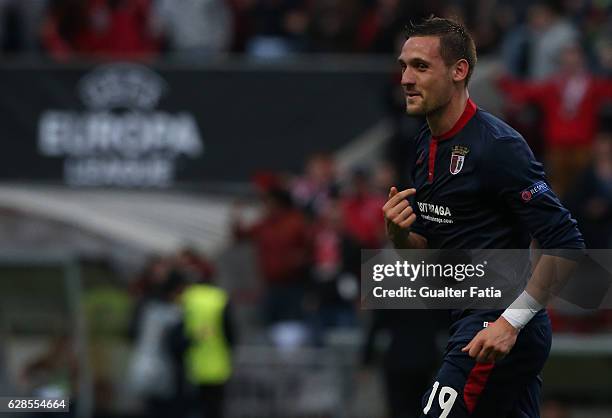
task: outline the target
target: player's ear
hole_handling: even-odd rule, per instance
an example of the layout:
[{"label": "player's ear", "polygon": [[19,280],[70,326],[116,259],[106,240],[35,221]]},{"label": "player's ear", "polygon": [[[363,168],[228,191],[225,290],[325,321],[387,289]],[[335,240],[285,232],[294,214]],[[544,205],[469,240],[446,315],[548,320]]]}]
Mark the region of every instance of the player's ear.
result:
[{"label": "player's ear", "polygon": [[455,64],[453,70],[453,79],[454,81],[458,82],[462,81],[466,79],[469,71],[469,65],[466,59],[459,59]]}]

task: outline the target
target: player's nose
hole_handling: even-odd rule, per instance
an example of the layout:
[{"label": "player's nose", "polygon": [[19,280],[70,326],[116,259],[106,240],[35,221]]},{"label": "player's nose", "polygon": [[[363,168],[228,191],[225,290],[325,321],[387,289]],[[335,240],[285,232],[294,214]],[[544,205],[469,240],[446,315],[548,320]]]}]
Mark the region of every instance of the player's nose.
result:
[{"label": "player's nose", "polygon": [[403,72],[402,74],[401,83],[404,87],[409,87],[414,86],[415,82],[416,84],[416,78],[415,80],[414,73],[409,69],[411,68],[406,68]]}]

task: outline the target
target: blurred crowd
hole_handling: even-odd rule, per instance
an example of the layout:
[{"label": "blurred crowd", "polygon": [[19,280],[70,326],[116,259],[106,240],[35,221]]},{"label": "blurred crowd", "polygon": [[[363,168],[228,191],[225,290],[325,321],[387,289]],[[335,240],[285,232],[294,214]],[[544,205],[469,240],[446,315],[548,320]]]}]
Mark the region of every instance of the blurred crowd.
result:
[{"label": "blurred crowd", "polygon": [[[215,284],[216,269],[212,262],[194,250],[184,249],[176,255],[152,258],[132,284],[132,293],[136,306],[131,329],[134,350],[129,373],[129,385],[144,401],[148,416],[178,416],[204,410],[206,417],[220,417],[227,374],[213,383],[195,379],[190,371],[199,362],[189,363],[190,349],[211,337],[209,332],[189,334],[188,324],[194,311],[189,302],[193,287],[204,286],[213,287],[227,296],[224,313],[217,312],[219,336],[223,343],[225,355],[231,357],[238,333],[247,330],[249,342],[270,345],[287,352],[308,347],[328,347],[334,344],[333,337],[347,332],[353,335],[353,345],[364,337],[358,361],[367,372],[382,360],[387,398],[395,415],[417,410],[437,358],[436,336],[446,325],[444,315],[423,311],[391,311],[395,314],[377,313],[371,318],[360,310],[360,288],[361,250],[382,248],[386,241],[381,208],[389,188],[397,180],[392,166],[387,163],[340,172],[332,154],[318,153],[307,158],[304,172],[298,175],[264,172],[254,175],[253,182],[259,200],[260,214],[256,220],[247,222],[242,204],[237,202],[231,217],[231,227],[236,244],[248,243],[253,247],[255,265],[251,268],[258,280],[259,297],[252,301],[256,315],[236,322],[230,309],[244,310],[244,301],[235,301],[245,285],[241,279],[232,295],[222,290],[228,283]],[[191,321],[205,320],[207,308],[212,302],[201,299],[196,305],[202,309]],[[215,351],[201,351],[200,363],[212,364]],[[383,332],[391,338],[381,358],[379,337]],[[405,396],[407,380],[411,382],[410,396]],[[418,337],[421,344],[411,344]]]},{"label": "blurred crowd", "polygon": [[129,332],[133,348],[132,358],[126,375],[127,387],[131,394],[143,401],[147,417],[189,416],[222,417],[225,392],[225,386],[232,372],[231,351],[237,339],[230,300],[227,293],[214,282],[215,269],[204,256],[186,247],[175,255],[152,258],[132,283],[131,292],[135,302],[135,308]]},{"label": "blurred crowd", "polygon": [[[610,46],[610,2],[586,0],[528,1],[505,2],[500,0],[411,1],[388,0],[1,0],[0,5],[0,38],[2,49],[6,54],[43,53],[58,59],[67,59],[76,56],[133,57],[153,57],[165,52],[192,57],[205,57],[224,52],[236,52],[265,57],[276,57],[305,52],[353,53],[394,53],[406,23],[434,14],[464,21],[475,37],[481,57],[502,50],[515,71],[542,77],[552,68],[542,61],[527,71],[527,60],[544,61],[568,41],[582,34],[592,50],[604,57],[602,64],[608,68],[612,63],[612,50]],[[546,8],[552,8],[559,19],[547,16]]]},{"label": "blurred crowd", "polygon": [[353,327],[357,325],[361,248],[380,248],[384,243],[384,229],[381,208],[385,201],[385,192],[393,180],[389,166],[381,165],[374,169],[356,168],[340,180],[334,158],[322,152],[308,158],[304,174],[297,176],[263,173],[255,175],[254,182],[259,195],[263,212],[259,220],[251,224],[245,224],[239,205],[234,212],[232,225],[235,239],[252,241],[255,250],[259,275],[265,284],[266,292],[262,302],[262,316],[264,324],[271,325],[293,321],[306,321],[310,327],[308,333],[315,343],[321,345],[325,330],[331,327]]}]

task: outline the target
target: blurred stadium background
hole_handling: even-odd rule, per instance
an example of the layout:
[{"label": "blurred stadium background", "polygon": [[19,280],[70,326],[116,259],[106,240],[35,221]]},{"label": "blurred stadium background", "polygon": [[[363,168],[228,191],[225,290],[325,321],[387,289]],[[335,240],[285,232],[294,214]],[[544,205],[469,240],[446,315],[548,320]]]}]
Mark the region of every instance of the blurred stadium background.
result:
[{"label": "blurred stadium background", "polygon": [[[427,388],[444,344],[445,320],[433,312],[376,312],[359,310],[359,249],[386,246],[380,209],[390,184],[409,185],[411,138],[423,121],[405,116],[396,60],[406,23],[431,14],[464,20],[476,39],[480,59],[470,90],[478,105],[505,118],[521,132],[547,167],[552,185],[576,216],[590,248],[611,248],[612,232],[612,1],[603,0],[528,1],[472,0],[0,0],[0,130],[4,146],[0,166],[0,396],[70,396],[74,402],[70,417],[204,416],[209,396],[180,372],[187,366],[173,325],[183,320],[179,293],[194,283],[216,283],[230,298],[223,326],[231,335],[233,371],[227,383],[222,379],[226,417],[412,417],[402,411]],[[551,357],[544,373],[543,418],[600,418],[612,416],[612,312],[559,307],[551,312],[556,332]]]}]

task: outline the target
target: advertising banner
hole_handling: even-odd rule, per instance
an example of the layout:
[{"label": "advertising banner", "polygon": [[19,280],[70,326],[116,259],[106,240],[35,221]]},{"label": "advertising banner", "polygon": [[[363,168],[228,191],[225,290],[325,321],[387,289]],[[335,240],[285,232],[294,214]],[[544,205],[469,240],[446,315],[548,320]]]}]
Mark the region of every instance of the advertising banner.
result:
[{"label": "advertising banner", "polygon": [[153,66],[131,63],[108,63],[95,66],[0,66],[0,124],[5,147],[0,158],[0,180],[59,182],[74,186],[161,187],[212,182],[247,182],[256,170],[300,171],[308,154],[316,152],[337,150],[378,122],[384,115],[384,89],[389,80],[388,72],[276,69],[242,70],[240,66],[199,68],[195,67]]}]

